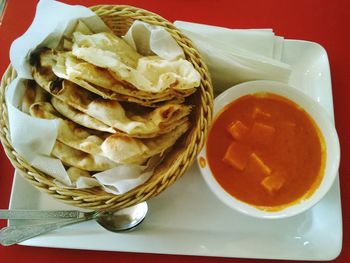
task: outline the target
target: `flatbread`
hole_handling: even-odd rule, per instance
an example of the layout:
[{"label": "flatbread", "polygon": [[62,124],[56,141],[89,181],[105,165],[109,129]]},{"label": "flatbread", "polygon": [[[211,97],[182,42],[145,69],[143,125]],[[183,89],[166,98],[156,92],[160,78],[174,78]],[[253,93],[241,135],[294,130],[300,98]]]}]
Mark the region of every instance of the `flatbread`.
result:
[{"label": "flatbread", "polygon": [[178,121],[186,117],[190,113],[191,107],[183,104],[166,104],[153,110],[149,113],[142,115],[134,114],[131,109],[127,115],[121,104],[117,101],[104,99],[100,98],[93,93],[83,89],[71,82],[66,80],[55,79],[51,79],[52,75],[48,74],[42,74],[43,70],[37,66],[33,66],[33,76],[37,83],[57,98],[67,104],[115,129],[119,132],[127,134],[134,137],[144,138],[151,137],[166,133],[175,128]]},{"label": "flatbread", "polygon": [[26,87],[24,95],[23,94],[22,104],[21,108],[22,112],[29,113],[29,109],[31,105],[35,102],[36,92],[36,85],[35,81],[34,83],[29,80],[28,80],[26,84]]},{"label": "flatbread", "polygon": [[104,171],[112,168],[119,165],[105,157],[97,156],[83,152],[84,151],[77,150],[58,141],[57,140],[51,153],[53,156],[59,159],[66,165],[84,170],[93,172],[94,171]]},{"label": "flatbread", "polygon": [[168,133],[154,138],[144,139],[138,139],[120,135],[116,134],[109,136],[103,143],[101,147],[103,153],[111,159],[118,163],[137,163],[148,158],[164,152],[170,147],[189,129],[190,123],[186,121],[172,131]]},{"label": "flatbread", "polygon": [[[42,49],[37,51],[33,54],[36,59],[35,67],[37,72],[53,80],[59,78],[69,80],[87,90],[104,98],[114,100],[134,102],[141,105],[154,107],[167,101],[172,101],[172,103],[182,103],[185,97],[191,94],[195,91],[195,88],[179,89],[181,83],[177,80],[167,89],[162,92],[151,92],[137,89],[129,83],[124,81],[120,82],[113,77],[114,73],[107,69],[100,68],[85,61],[77,58],[70,52],[61,52],[48,49]],[[146,73],[148,67],[143,64],[143,69]],[[174,75],[173,73],[168,73],[169,76]],[[145,57],[139,60],[144,61]],[[157,64],[154,60],[152,63]]]},{"label": "flatbread", "polygon": [[[107,99],[132,102],[151,107],[156,107],[165,103],[166,102],[177,103],[181,103],[185,100],[183,95],[170,94],[169,92],[161,94],[153,94],[139,91],[132,87],[130,88],[126,86],[118,84],[118,82],[113,82],[114,84],[110,86],[111,75],[107,71],[102,69],[96,70],[96,67],[80,60],[80,62],[75,64],[78,60],[70,55],[70,52],[59,52],[46,48],[41,48],[32,53],[30,60],[32,66],[32,74],[41,87],[42,85],[50,84],[44,89],[48,90],[50,89],[54,92],[59,92],[54,89],[60,86],[55,84],[65,79],[70,81],[92,93]],[[69,65],[67,70],[66,62]],[[83,78],[79,78],[79,76],[84,76]],[[108,80],[104,77],[108,76]]]},{"label": "flatbread", "polygon": [[[90,172],[103,171],[114,167],[120,164],[141,164],[145,163],[154,156],[160,156],[172,146],[188,129],[190,125],[188,118],[191,110],[191,106],[175,103],[169,103],[169,101],[183,102],[185,97],[193,93],[200,82],[200,76],[189,62],[181,59],[174,61],[165,61],[157,57],[143,57],[131,50],[125,41],[108,33],[92,34],[82,25],[79,31],[87,33],[74,33],[74,41],[70,42],[69,38],[62,42],[62,49],[67,49],[71,47],[84,57],[78,57],[71,52],[56,51],[44,48],[35,51],[30,58],[32,67],[33,78],[39,86],[52,95],[51,102],[35,102],[35,89],[30,89],[24,99],[24,107],[32,116],[48,119],[59,119],[57,140],[51,154],[60,159],[73,173],[86,175]],[[98,59],[94,65],[89,59]],[[155,108],[147,108],[143,105],[152,106]],[[87,51],[96,51],[88,55]],[[84,56],[88,56],[88,61]]]},{"label": "flatbread", "polygon": [[57,52],[56,57],[57,63],[52,66],[52,70],[58,77],[69,80],[82,87],[104,98],[122,101],[128,101],[147,106],[153,106],[162,102],[171,100],[175,101],[183,102],[185,97],[190,94],[196,89],[186,90],[190,93],[180,92],[182,93],[176,92],[172,89],[169,89],[161,93],[157,93],[139,90],[128,83],[116,80],[113,76],[114,73],[106,69],[98,67],[76,57],[70,52]]},{"label": "flatbread", "polygon": [[189,125],[188,121],[183,122],[172,131],[154,138],[142,139],[133,138],[123,135],[117,134],[111,135],[104,133],[94,133],[92,130],[84,128],[72,121],[61,118],[49,102],[39,102],[34,104],[30,108],[30,112],[32,116],[47,119],[58,119],[59,121],[57,140],[62,143],[77,150],[96,156],[103,156],[119,164],[135,163],[140,164],[144,163],[148,158],[161,153],[174,144],[177,139],[188,129]]},{"label": "flatbread", "polygon": [[67,173],[73,183],[77,181],[79,177],[82,177],[91,178],[91,176],[89,172],[75,167],[70,167],[67,169]]},{"label": "flatbread", "polygon": [[[94,33],[82,20],[78,20],[76,25],[73,31],[74,32],[79,32],[85,35],[89,35]],[[72,37],[71,33],[70,36],[71,37]]]},{"label": "flatbread", "polygon": [[57,48],[59,50],[64,50],[68,51],[72,49],[73,42],[72,41],[73,33],[75,32],[79,32],[85,35],[93,34],[94,33],[83,21],[79,19],[76,23],[73,28],[69,30],[65,30],[65,33],[61,39],[61,40]]},{"label": "flatbread", "polygon": [[[118,95],[114,92],[96,85],[91,84],[83,79],[76,78],[74,74],[74,69],[68,65],[65,64],[69,63],[72,64],[76,60],[73,56],[68,56],[69,52],[64,53],[58,52],[55,56],[56,63],[55,63],[50,67],[55,75],[60,78],[69,80],[86,89],[106,99],[117,99]],[[52,56],[52,54],[44,53],[41,57]],[[89,75],[89,72],[85,72],[84,75]],[[100,73],[95,73],[98,74]]]},{"label": "flatbread", "polygon": [[152,137],[168,132],[176,127],[175,123],[189,114],[191,109],[190,106],[175,104],[169,104],[159,107],[148,113],[143,115],[138,115],[131,112],[126,113],[121,104],[115,101],[111,101],[100,99],[96,99],[87,106],[86,113],[89,115],[131,136],[143,138]]},{"label": "flatbread", "polygon": [[48,93],[39,86],[38,86],[36,82],[32,80],[26,80],[25,86],[26,84],[25,92],[23,96],[21,108],[22,112],[29,113],[29,110],[30,106],[36,102],[44,102],[49,100],[50,98],[50,94]]},{"label": "flatbread", "polygon": [[124,39],[117,36],[111,33],[105,32],[98,33],[94,34],[85,34],[81,32],[74,32],[73,35],[73,41],[77,48],[82,48],[84,54],[91,52],[93,52],[95,58],[102,64],[106,64],[113,67],[115,61],[118,61],[123,64],[127,66],[132,68],[136,68],[138,61],[142,56],[135,51]]},{"label": "flatbread", "polygon": [[92,117],[70,106],[59,99],[55,97],[52,97],[51,100],[52,105],[60,114],[74,122],[84,127],[100,131],[111,133],[115,133],[117,131],[111,127]]},{"label": "flatbread", "polygon": [[[126,45],[117,37],[108,33],[103,33],[87,35],[77,32],[73,34],[73,42],[72,53],[77,57],[98,67],[109,69],[117,81],[128,83],[137,89],[142,91],[156,93],[161,93],[169,89],[173,89],[182,90],[183,94],[190,94],[194,92],[194,88],[199,86],[201,77],[190,62],[181,58],[174,60],[166,60],[156,56],[132,58],[125,60],[125,54],[137,54],[131,47]],[[111,46],[119,47],[114,49],[107,49]]]},{"label": "flatbread", "polygon": [[58,119],[59,121],[57,140],[73,148],[90,154],[102,156],[101,145],[107,136],[106,134],[99,132],[95,132],[92,130],[83,127],[69,120],[61,118],[60,114],[57,112],[55,110],[50,103],[46,102],[40,102],[33,104],[30,108],[30,114],[35,117],[39,118],[48,119]]},{"label": "flatbread", "polygon": [[201,78],[199,73],[195,70],[193,66],[190,62],[186,60],[181,58],[174,60],[168,60],[162,59],[157,56],[150,56],[146,57],[143,57],[138,60],[138,64],[136,70],[143,76],[150,81],[151,87],[143,87],[147,90],[150,88],[153,88],[153,92],[157,92],[162,93],[167,90],[169,90],[177,94],[180,94],[184,96],[188,96],[192,94],[200,84]]}]

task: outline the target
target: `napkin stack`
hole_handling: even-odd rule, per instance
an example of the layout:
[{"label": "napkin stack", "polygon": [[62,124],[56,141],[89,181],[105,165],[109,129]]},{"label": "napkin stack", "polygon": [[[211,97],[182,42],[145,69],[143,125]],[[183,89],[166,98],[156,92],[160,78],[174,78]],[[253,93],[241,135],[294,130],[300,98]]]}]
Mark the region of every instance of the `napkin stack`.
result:
[{"label": "napkin stack", "polygon": [[283,50],[283,46],[284,38],[275,35],[272,29],[250,29],[246,30],[240,29],[232,29],[201,24],[179,21],[175,21],[174,25],[182,31],[185,35],[191,39],[199,50],[210,71],[214,86],[215,93],[219,93],[234,85],[245,81],[262,79],[279,81],[287,83],[291,72],[291,68],[288,64],[281,62]]}]

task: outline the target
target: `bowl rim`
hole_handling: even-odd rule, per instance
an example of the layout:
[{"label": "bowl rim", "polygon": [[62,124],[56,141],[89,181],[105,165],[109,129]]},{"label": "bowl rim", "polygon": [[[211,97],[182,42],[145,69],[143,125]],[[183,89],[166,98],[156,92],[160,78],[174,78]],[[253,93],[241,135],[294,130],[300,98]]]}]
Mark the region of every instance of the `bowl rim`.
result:
[{"label": "bowl rim", "polygon": [[[214,124],[217,118],[224,110],[225,106],[242,96],[250,94],[263,93],[263,92],[276,94],[292,101],[305,110],[312,118],[319,128],[324,138],[326,146],[326,158],[325,162],[324,175],[320,184],[310,197],[301,200],[277,211],[265,211],[239,200],[227,193],[216,180],[211,171],[207,159],[206,151],[207,141],[197,157],[197,161],[202,175],[208,186],[218,199],[219,199],[227,206],[241,213],[254,217],[266,219],[279,219],[294,216],[304,212],[318,203],[327,193],[333,184],[337,176],[340,162],[340,148],[338,136],[333,121],[330,116],[322,106],[303,92],[287,84],[278,81],[262,80],[255,80],[242,83],[229,88],[214,99],[214,115],[212,124]],[[203,161],[204,158],[206,165],[201,164]]]}]

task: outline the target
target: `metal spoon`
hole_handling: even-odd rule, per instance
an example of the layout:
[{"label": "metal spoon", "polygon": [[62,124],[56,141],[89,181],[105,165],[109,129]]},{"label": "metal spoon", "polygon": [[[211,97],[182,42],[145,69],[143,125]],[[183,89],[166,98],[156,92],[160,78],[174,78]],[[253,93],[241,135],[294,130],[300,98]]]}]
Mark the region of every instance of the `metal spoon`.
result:
[{"label": "metal spoon", "polygon": [[89,220],[94,219],[102,226],[107,229],[114,232],[118,232],[130,230],[134,228],[142,222],[148,211],[148,207],[146,202],[144,202],[134,206],[113,212],[92,212],[84,213],[77,211],[28,211],[27,215],[23,209],[16,217],[16,212],[12,211],[6,214],[3,209],[0,214],[2,218],[21,219],[39,219],[42,214],[44,219],[55,218],[65,218],[64,220],[60,220],[52,223],[48,223],[32,225],[9,226],[0,230],[0,243],[5,246],[13,245],[44,233],[69,225]]}]

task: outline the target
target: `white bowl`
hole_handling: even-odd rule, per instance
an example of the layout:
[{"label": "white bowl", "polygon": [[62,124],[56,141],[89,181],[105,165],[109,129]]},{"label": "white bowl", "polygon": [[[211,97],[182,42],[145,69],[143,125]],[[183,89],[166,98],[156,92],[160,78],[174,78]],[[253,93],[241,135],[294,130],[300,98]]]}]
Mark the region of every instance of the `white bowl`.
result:
[{"label": "white bowl", "polygon": [[272,81],[250,81],[235,86],[228,89],[217,97],[214,102],[214,121],[217,114],[224,106],[241,97],[250,94],[265,92],[273,93],[289,99],[303,108],[314,120],[320,129],[324,137],[326,146],[326,161],[323,179],[318,187],[310,197],[297,203],[278,211],[264,211],[237,199],[226,192],[215,179],[211,171],[207,160],[206,149],[206,144],[202,149],[197,158],[201,172],[207,184],[214,194],[224,203],[228,206],[242,213],[250,216],[269,219],[284,218],[296,215],[305,211],[313,206],[322,199],[331,187],[337,175],[340,159],[340,149],[338,137],[334,125],[327,112],[315,101],[300,91],[283,83]]}]

